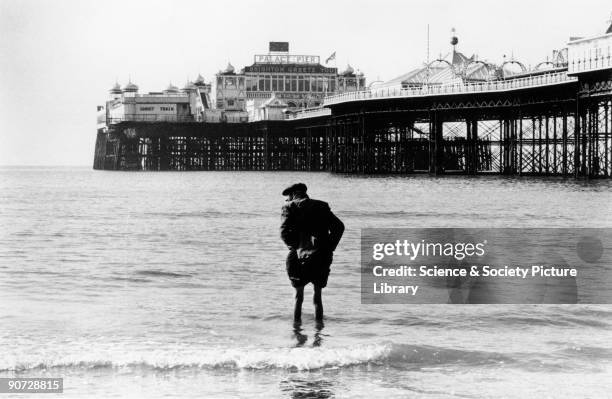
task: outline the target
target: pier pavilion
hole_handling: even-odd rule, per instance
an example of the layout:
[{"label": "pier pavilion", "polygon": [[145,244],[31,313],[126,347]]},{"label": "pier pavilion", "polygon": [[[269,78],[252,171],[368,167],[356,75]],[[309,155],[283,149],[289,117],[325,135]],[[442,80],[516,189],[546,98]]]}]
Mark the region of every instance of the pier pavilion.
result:
[{"label": "pier pavilion", "polygon": [[318,107],[323,103],[323,98],[329,95],[358,91],[365,89],[366,82],[363,72],[355,71],[349,64],[344,71],[339,72],[337,67],[326,65],[331,58],[335,58],[335,54],[322,65],[320,56],[291,54],[289,50],[289,42],[270,42],[268,54],[255,54],[253,64],[245,67],[238,72],[231,63],[216,75],[216,108],[222,110],[228,115],[235,115],[234,119],[241,117],[247,119],[246,108],[257,108],[273,96],[285,102],[289,111],[295,111],[301,108]]}]

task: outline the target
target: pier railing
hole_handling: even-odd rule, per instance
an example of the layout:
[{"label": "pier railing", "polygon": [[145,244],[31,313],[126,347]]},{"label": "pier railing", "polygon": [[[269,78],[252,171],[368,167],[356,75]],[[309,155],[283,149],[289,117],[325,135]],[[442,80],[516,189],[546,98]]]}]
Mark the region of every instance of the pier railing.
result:
[{"label": "pier railing", "polygon": [[331,115],[331,111],[329,108],[319,107],[314,108],[309,108],[302,110],[297,111],[296,113],[287,115],[287,119],[291,120],[309,118],[317,117],[322,116],[327,116]]},{"label": "pier railing", "polygon": [[112,117],[108,118],[108,124],[115,124],[123,122],[195,122],[193,116],[189,115],[182,116],[172,115],[145,114],[144,114],[127,114],[120,117]]},{"label": "pier railing", "polygon": [[344,93],[330,96],[324,98],[324,105],[331,105],[345,102],[365,100],[371,100],[389,98],[401,98],[418,97],[475,93],[499,92],[551,85],[563,84],[577,81],[577,78],[568,76],[566,71],[522,78],[474,83],[460,83],[445,85],[424,85],[418,88],[408,88],[404,89],[396,88],[379,88],[363,91]]}]

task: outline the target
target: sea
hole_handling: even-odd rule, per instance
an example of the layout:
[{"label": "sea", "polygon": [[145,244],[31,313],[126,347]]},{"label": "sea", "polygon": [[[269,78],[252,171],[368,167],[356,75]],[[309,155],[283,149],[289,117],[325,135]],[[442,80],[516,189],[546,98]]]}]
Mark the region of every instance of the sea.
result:
[{"label": "sea", "polygon": [[[95,171],[87,167],[1,167],[0,172],[0,377],[30,377],[63,378],[63,393],[30,397],[226,398],[612,398],[612,305],[390,305],[361,303],[360,270],[360,237],[363,227],[612,227],[612,181],[533,177],[467,176],[369,176],[292,172],[131,172]],[[292,324],[293,291],[285,272],[286,249],[279,237],[280,212],[284,201],[280,191],[294,182],[306,183],[311,197],[327,201],[347,228],[336,252],[328,286],[323,291],[325,323],[315,323],[311,286],[306,287],[302,325]],[[1,398],[25,398],[27,394],[0,394]]]}]

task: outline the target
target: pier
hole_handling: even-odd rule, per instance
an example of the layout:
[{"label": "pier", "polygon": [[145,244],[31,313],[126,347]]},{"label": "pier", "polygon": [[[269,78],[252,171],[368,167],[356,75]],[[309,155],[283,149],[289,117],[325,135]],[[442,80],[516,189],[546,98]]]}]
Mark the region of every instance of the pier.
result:
[{"label": "pier", "polygon": [[566,65],[543,70],[529,71],[521,75],[476,82],[463,81],[440,85],[423,84],[418,87],[379,87],[324,97],[322,106],[288,115],[286,119],[233,123],[213,123],[189,121],[148,121],[126,120],[112,121],[98,131],[94,164],[95,169],[118,170],[263,170],[325,171],[340,173],[385,174],[429,173],[434,174],[483,174],[594,177],[611,177],[612,170],[612,33],[597,37],[570,42]]}]

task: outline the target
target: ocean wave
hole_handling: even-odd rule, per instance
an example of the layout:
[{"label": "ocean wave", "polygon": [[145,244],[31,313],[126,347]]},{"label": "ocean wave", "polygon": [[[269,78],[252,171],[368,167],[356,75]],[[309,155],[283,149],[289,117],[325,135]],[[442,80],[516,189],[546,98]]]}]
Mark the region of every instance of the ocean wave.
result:
[{"label": "ocean wave", "polygon": [[514,362],[510,356],[494,352],[461,350],[438,347],[385,343],[333,348],[315,347],[306,347],[263,349],[250,348],[240,349],[215,349],[195,351],[159,351],[108,353],[103,355],[94,353],[60,357],[52,360],[32,358],[26,361],[19,361],[7,359],[0,361],[0,371],[23,371],[43,369],[96,369],[133,368],[149,370],[200,369],[283,369],[310,370],[347,367],[363,365],[386,365],[405,368],[415,368],[462,364],[470,366],[500,364],[508,364]]},{"label": "ocean wave", "polygon": [[590,346],[572,346],[566,348],[559,351],[559,353],[569,355],[573,357],[582,357],[591,361],[596,359],[603,360],[608,359],[612,359],[612,350],[607,348],[596,347]]},{"label": "ocean wave", "polygon": [[114,277],[110,277],[107,279],[114,281],[124,281],[138,283],[147,283],[152,281],[152,280],[144,278],[129,277],[113,276]]},{"label": "ocean wave", "polygon": [[206,211],[193,211],[171,212],[145,212],[144,215],[156,217],[160,217],[172,219],[187,218],[225,218],[244,217],[249,218],[258,217],[262,215],[260,213],[246,212],[233,212],[227,211],[210,210]]},{"label": "ocean wave", "polygon": [[158,270],[140,270],[135,273],[139,275],[150,276],[171,277],[192,277],[192,275],[190,274],[185,273],[169,272]]},{"label": "ocean wave", "polygon": [[610,326],[606,319],[582,316],[580,317],[570,315],[558,314],[554,315],[506,315],[496,318],[496,322],[507,325],[515,325],[519,324],[531,326],[547,326],[568,327],[577,326],[582,328],[586,326],[595,327],[600,327],[604,328]]}]

